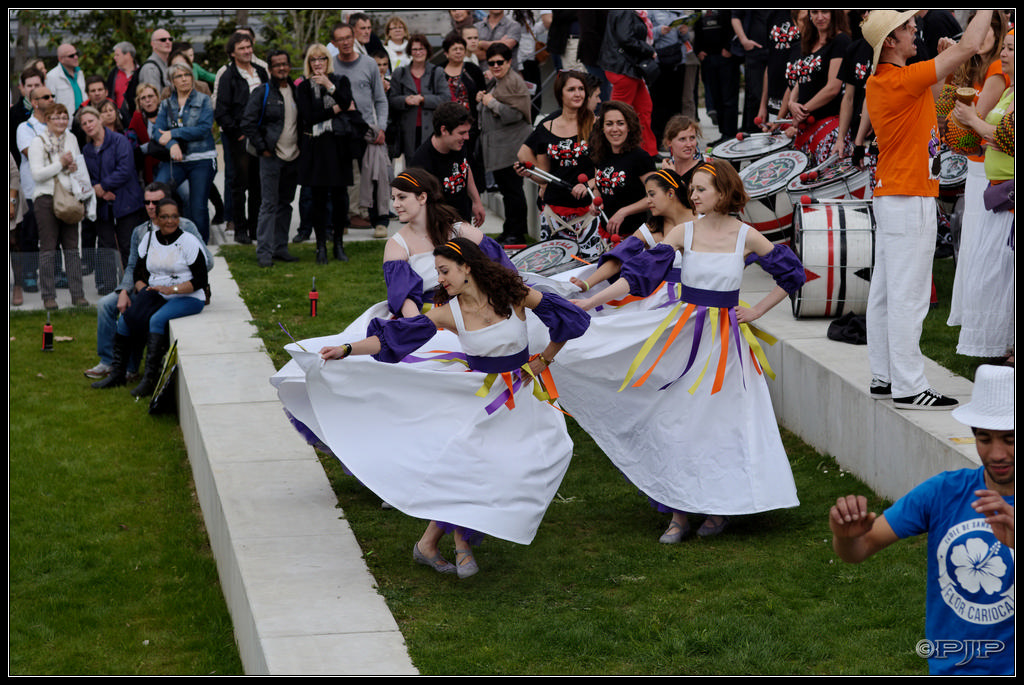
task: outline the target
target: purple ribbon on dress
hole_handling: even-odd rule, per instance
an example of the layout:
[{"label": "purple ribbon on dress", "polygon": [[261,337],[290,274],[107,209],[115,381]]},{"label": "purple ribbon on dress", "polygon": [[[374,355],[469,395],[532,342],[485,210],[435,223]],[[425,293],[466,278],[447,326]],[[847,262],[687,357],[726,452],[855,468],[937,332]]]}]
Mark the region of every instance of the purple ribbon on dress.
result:
[{"label": "purple ribbon on dress", "polygon": [[429,361],[456,361],[465,362],[469,367],[469,371],[494,375],[509,373],[512,378],[511,388],[506,388],[491,402],[485,408],[488,415],[492,414],[507,402],[510,398],[524,386],[522,366],[529,362],[529,350],[525,349],[519,353],[498,357],[484,357],[468,355],[462,352],[441,352],[429,357],[412,355],[408,355],[400,361],[404,363],[417,363]]},{"label": "purple ribbon on dress", "polygon": [[737,306],[739,303],[739,290],[727,291],[706,290],[689,286],[682,284],[680,298],[685,302],[707,307],[730,308]]}]

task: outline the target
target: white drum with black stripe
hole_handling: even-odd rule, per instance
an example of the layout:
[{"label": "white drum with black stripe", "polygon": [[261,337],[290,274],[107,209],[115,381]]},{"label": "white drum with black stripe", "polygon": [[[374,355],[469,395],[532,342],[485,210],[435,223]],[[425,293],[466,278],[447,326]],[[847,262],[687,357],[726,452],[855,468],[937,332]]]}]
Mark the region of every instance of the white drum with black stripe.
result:
[{"label": "white drum with black stripe", "polygon": [[798,204],[794,212],[794,251],[802,262],[807,278],[805,284],[791,297],[793,313],[797,318],[814,317],[835,318],[850,312],[857,314],[866,313],[871,274],[873,266],[874,222],[870,201],[828,200]]}]

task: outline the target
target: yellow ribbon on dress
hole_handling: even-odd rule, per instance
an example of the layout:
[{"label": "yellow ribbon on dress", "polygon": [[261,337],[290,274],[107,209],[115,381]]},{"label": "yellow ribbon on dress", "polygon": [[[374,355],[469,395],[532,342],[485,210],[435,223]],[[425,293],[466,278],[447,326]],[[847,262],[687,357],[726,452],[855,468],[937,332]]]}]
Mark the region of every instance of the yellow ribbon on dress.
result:
[{"label": "yellow ribbon on dress", "polygon": [[657,340],[668,326],[670,321],[678,312],[683,303],[678,303],[673,308],[644,343],[628,369],[625,379],[619,389],[620,393],[627,386],[635,373],[647,355],[654,346]]},{"label": "yellow ribbon on dress", "polygon": [[[730,317],[723,315],[729,309],[707,307],[707,325],[712,334],[720,337],[719,357],[716,363],[712,394],[718,392],[723,385],[729,350]],[[776,376],[758,339],[774,345],[777,339],[758,328],[746,323],[739,323],[738,327],[749,347],[755,371],[774,379]],[[631,363],[619,391],[623,390],[631,381],[684,304],[680,303],[673,307],[643,344]],[[698,305],[687,303],[650,367],[633,383],[633,387],[640,387],[645,384],[669,347],[675,343],[684,326],[698,309]],[[710,366],[712,354],[708,354],[698,375],[688,391],[693,394],[703,381]],[[747,303],[740,301],[741,306],[748,307]]]}]

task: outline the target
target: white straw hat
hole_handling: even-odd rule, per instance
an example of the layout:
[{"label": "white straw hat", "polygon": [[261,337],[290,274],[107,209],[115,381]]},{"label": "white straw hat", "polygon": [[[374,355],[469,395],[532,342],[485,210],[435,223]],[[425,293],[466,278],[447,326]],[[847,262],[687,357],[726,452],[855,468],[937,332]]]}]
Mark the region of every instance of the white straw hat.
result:
[{"label": "white straw hat", "polygon": [[901,12],[893,10],[871,10],[861,26],[861,31],[863,36],[872,47],[873,51],[872,72],[876,68],[879,60],[883,43],[886,37],[893,31],[909,21],[920,10],[909,10]]},{"label": "white straw hat", "polygon": [[1014,389],[1015,377],[1014,368],[1005,366],[983,365],[977,371],[971,401],[954,409],[952,413],[953,418],[971,427],[992,430],[1014,430]]}]

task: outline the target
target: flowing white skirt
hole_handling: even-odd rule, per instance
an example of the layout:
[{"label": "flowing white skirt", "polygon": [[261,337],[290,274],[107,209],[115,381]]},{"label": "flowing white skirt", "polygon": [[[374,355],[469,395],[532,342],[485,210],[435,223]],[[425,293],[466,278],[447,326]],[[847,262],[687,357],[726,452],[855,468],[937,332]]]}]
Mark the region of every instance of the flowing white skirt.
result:
[{"label": "flowing white skirt", "polygon": [[1000,357],[1014,345],[1015,269],[1015,253],[1008,243],[1015,216],[1012,212],[993,213],[985,209],[983,195],[988,182],[984,174],[984,163],[968,162],[968,175],[965,185],[965,203],[958,258],[947,325],[961,327],[957,348],[957,354],[978,357]]},{"label": "flowing white skirt", "polygon": [[460,362],[436,360],[440,352],[460,352],[457,335],[443,330],[411,355],[426,361],[383,363],[366,356],[321,363],[318,352],[323,346],[363,339],[371,316],[387,317],[383,302],[367,312],[341,334],[300,341],[286,346],[293,359],[271,378],[285,409],[319,439],[361,483],[398,510],[416,518],[441,521],[521,544],[530,544],[567,470],[573,449],[560,410],[534,397],[532,383],[516,390],[511,410],[503,402],[507,387],[500,376],[489,390],[478,396],[487,375],[469,370]]},{"label": "flowing white skirt", "polygon": [[[685,310],[665,284],[650,299],[594,312],[587,334],[566,344],[550,367],[559,390],[561,404],[589,434],[622,473],[651,499],[666,507],[692,513],[738,515],[799,506],[796,487],[779,432],[761,362],[753,358],[748,337],[754,333],[748,326],[738,343],[732,331],[728,333],[726,361],[719,378],[720,388],[714,392],[721,348],[721,328],[705,321],[691,368],[679,379],[690,358],[696,327],[693,315],[684,323],[673,344],[663,347],[672,329]],[[633,371],[631,384],[621,387],[636,359],[642,354],[652,332],[667,323],[664,333]],[[664,354],[641,387],[633,387],[651,366],[664,347]]]}]

